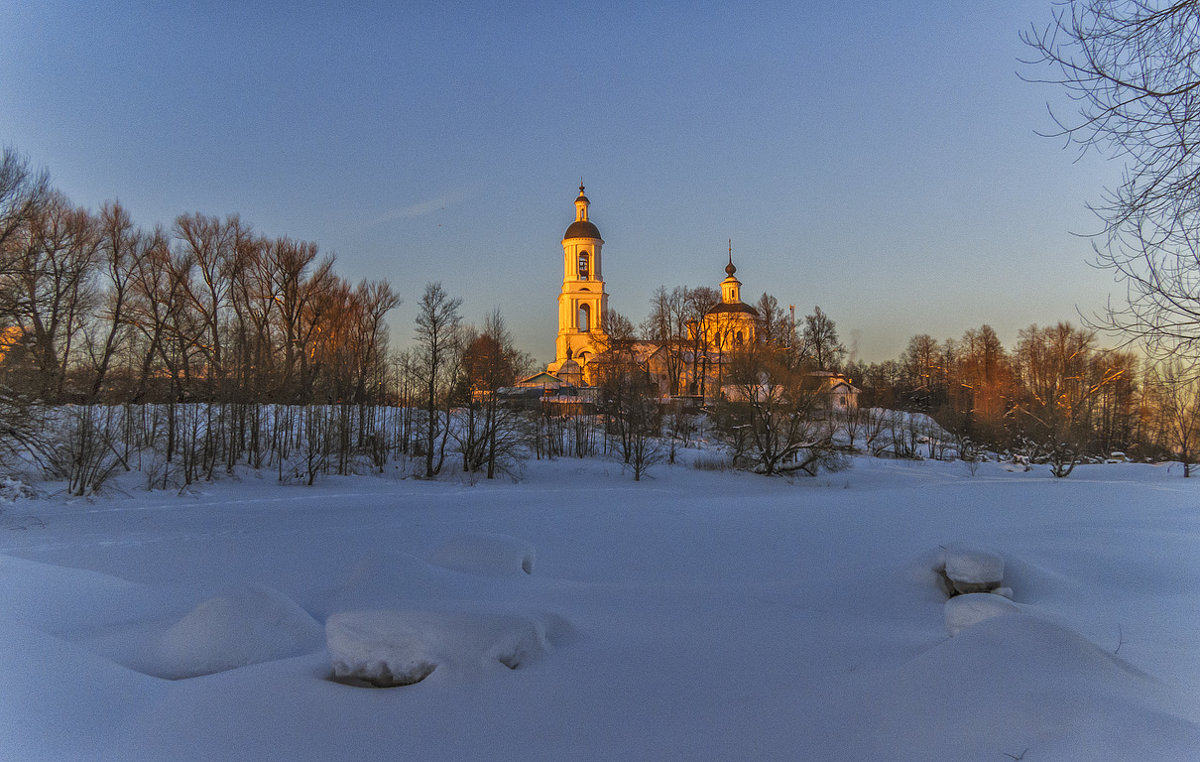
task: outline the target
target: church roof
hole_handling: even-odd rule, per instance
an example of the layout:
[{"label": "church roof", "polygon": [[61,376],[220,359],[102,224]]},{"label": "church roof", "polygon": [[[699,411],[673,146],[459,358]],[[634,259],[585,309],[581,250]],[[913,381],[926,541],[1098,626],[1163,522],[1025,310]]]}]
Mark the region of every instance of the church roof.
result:
[{"label": "church roof", "polygon": [[567,229],[563,237],[564,239],[581,238],[590,238],[602,240],[598,228],[591,222],[587,220],[576,220]]},{"label": "church roof", "polygon": [[759,315],[758,310],[747,304],[740,302],[734,303],[720,303],[710,309],[708,314],[723,313],[744,313],[752,315],[756,317]]}]

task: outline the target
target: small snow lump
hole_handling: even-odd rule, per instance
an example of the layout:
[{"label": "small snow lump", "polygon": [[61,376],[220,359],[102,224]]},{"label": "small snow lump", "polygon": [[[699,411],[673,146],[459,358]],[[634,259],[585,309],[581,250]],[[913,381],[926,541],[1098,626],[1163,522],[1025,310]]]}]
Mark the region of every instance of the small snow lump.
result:
[{"label": "small snow lump", "polygon": [[1000,556],[994,553],[964,546],[953,545],[946,548],[942,555],[943,562],[939,570],[943,576],[950,596],[987,592],[1000,588],[1003,582],[1004,562]]}]

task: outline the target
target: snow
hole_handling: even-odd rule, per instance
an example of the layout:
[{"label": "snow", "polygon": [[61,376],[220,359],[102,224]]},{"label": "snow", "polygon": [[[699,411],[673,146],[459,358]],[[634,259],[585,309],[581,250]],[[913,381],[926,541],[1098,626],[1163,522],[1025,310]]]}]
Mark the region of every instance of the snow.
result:
[{"label": "snow", "polygon": [[[138,474],[94,500],[17,497],[3,515],[29,517],[0,535],[0,759],[62,760],[340,759],[387,749],[413,759],[726,759],[1185,760],[1200,758],[1200,483],[1165,467],[1128,463],[1080,466],[1066,481],[986,462],[973,474],[956,463],[855,458],[852,470],[795,481],[689,468],[687,451],[678,466],[660,464],[636,484],[618,463],[601,459],[529,462],[522,481],[429,481],[383,477],[329,478],[308,489],[250,473],[185,492],[146,492]],[[976,549],[1001,559],[1014,603],[992,593],[947,597],[937,567],[951,558],[944,549]],[[437,667],[416,684],[379,689],[334,680],[335,670],[367,676],[381,664],[396,672],[420,659]]]},{"label": "snow", "polygon": [[1019,614],[1021,609],[1005,597],[988,593],[971,593],[953,597],[946,601],[944,615],[947,632],[952,637],[956,636],[964,629],[991,618],[1008,614]]},{"label": "snow", "polygon": [[494,534],[472,534],[453,538],[429,556],[430,563],[452,569],[486,575],[498,575],[518,573],[532,574],[536,555],[534,548],[528,542],[504,535]]},{"label": "snow", "polygon": [[546,625],[531,616],[499,615],[473,612],[401,611],[384,610],[380,611],[340,612],[330,617],[326,624],[327,643],[335,678],[363,680],[380,688],[417,683],[439,669],[439,678],[449,672],[457,675],[475,675],[482,670],[499,666],[512,670],[525,666],[543,654],[548,647]]},{"label": "snow", "polygon": [[253,586],[205,600],[166,631],[159,641],[156,651],[157,667],[149,669],[152,674],[174,679],[204,675],[309,652],[319,647],[322,634],[321,625],[287,596],[263,586]]},{"label": "snow", "polygon": [[948,578],[954,582],[975,585],[999,584],[1003,579],[1004,563],[1001,557],[993,553],[952,544],[945,552],[945,571]]}]

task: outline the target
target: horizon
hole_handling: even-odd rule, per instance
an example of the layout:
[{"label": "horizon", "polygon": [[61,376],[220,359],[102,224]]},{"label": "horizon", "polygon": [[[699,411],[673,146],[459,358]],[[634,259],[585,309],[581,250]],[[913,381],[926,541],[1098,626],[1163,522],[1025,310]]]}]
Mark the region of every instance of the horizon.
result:
[{"label": "horizon", "polygon": [[139,226],[169,225],[181,213],[238,214],[261,234],[316,242],[347,279],[386,278],[404,301],[389,319],[393,347],[410,345],[416,304],[426,281],[441,281],[472,323],[499,306],[518,344],[542,363],[552,358],[561,274],[561,233],[573,218],[572,200],[581,174],[605,243],[605,278],[612,308],[640,323],[657,286],[717,286],[731,241],[747,303],[766,291],[802,316],[818,305],[835,321],[844,344],[866,362],[896,359],[915,334],[954,339],[986,322],[1010,348],[1020,328],[1078,318],[1102,307],[1114,290],[1111,275],[1088,265],[1096,221],[1085,205],[1119,177],[1119,164],[1077,155],[1034,131],[1052,129],[1046,102],[1063,105],[1057,92],[1021,81],[1019,30],[1049,21],[1050,3],[1032,1],[968,9],[905,4],[863,17],[846,8],[776,6],[765,10],[628,6],[582,19],[558,6],[373,7],[330,13],[319,3],[284,11],[267,6],[231,9],[205,3],[170,9],[104,3],[81,10],[64,3],[6,7],[13,22],[0,36],[0,98],[18,106],[0,115],[0,140],[30,157],[74,203],[94,209],[107,200],[121,200]]}]

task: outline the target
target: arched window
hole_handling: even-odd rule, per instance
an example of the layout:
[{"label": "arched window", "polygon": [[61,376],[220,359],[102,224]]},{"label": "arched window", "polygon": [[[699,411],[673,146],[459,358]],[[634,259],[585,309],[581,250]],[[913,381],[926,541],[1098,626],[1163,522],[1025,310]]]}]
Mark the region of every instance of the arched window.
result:
[{"label": "arched window", "polygon": [[587,250],[580,250],[578,257],[578,275],[580,279],[588,279],[590,270],[589,265],[589,255]]},{"label": "arched window", "polygon": [[744,341],[743,332],[741,331],[737,331],[735,339],[735,346],[739,347],[743,345]]},{"label": "arched window", "polygon": [[591,330],[591,324],[590,305],[585,303],[580,305],[578,313],[578,323],[577,321],[578,330],[582,332],[587,332]]}]

